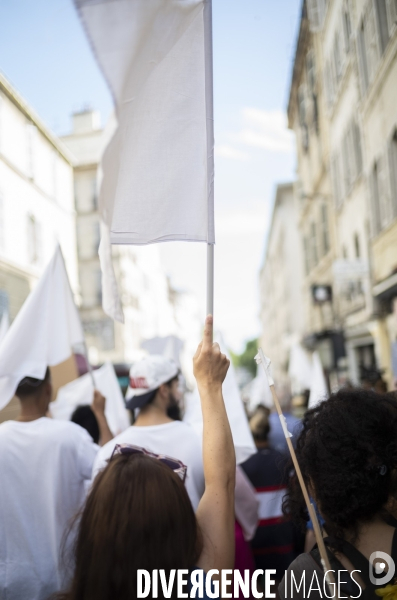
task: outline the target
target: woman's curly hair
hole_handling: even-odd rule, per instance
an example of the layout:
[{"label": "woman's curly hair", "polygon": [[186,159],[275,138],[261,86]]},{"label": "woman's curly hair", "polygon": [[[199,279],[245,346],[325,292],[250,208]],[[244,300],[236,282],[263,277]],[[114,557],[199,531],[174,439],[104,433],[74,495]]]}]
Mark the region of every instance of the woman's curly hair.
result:
[{"label": "woman's curly hair", "polygon": [[[303,422],[303,428],[297,442],[296,454],[306,484],[315,497],[319,509],[325,521],[325,528],[328,534],[341,539],[347,530],[357,536],[359,524],[370,520],[384,509],[387,502],[397,491],[397,478],[395,472],[397,465],[397,401],[389,395],[379,394],[361,389],[347,390],[342,389],[306,413]],[[291,516],[293,520],[305,526],[308,519],[306,505],[295,473],[290,480],[288,492],[283,503],[284,514]]]}]

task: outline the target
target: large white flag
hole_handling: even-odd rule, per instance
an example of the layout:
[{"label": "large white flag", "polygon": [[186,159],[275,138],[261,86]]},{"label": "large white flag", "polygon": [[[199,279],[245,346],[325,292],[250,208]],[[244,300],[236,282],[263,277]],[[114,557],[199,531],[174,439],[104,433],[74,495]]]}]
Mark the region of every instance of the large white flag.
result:
[{"label": "large white flag", "polygon": [[0,346],[0,410],[5,407],[12,398],[20,381],[27,376],[43,379],[47,366],[54,366],[66,360],[72,353],[72,346],[84,342],[84,336],[78,311],[75,305],[61,250],[58,245],[54,255],[36,286],[30,294],[14,320]]},{"label": "large white flag", "polygon": [[114,275],[111,271],[110,244],[144,244],[176,240],[215,243],[213,199],[214,162],[212,64],[211,0],[74,0],[100,66],[112,92],[116,108],[118,127],[104,154],[102,165],[103,176],[99,202],[102,221],[108,232],[102,232],[100,255],[104,279],[104,310],[120,321],[121,303],[116,299]]},{"label": "large white flag", "polygon": [[[105,413],[109,427],[114,435],[117,435],[129,427],[130,423],[128,414],[117,378],[112,363],[105,363],[102,367],[92,373],[95,383],[95,387],[106,397]],[[53,417],[57,419],[69,420],[77,406],[82,405],[90,405],[92,402],[94,389],[91,374],[87,373],[59,389],[56,400],[50,404],[50,411]]]}]

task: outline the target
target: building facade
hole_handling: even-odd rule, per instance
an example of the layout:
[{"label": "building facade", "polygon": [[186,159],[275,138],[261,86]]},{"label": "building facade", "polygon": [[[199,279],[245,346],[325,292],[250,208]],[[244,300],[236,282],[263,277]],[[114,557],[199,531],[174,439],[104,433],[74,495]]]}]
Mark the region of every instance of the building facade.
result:
[{"label": "building facade", "polygon": [[260,274],[260,318],[262,326],[262,333],[260,345],[265,351],[271,353],[274,378],[280,388],[288,385],[288,365],[291,346],[299,342],[304,332],[304,316],[302,290],[303,271],[304,267],[302,249],[298,226],[299,220],[299,206],[292,182],[277,186],[270,229],[264,261]]},{"label": "building facade", "polygon": [[392,358],[397,337],[396,297],[397,293],[397,105],[395,98],[397,83],[397,0],[308,0],[303,3],[300,30],[294,65],[288,110],[289,124],[295,133],[298,145],[298,188],[301,200],[299,229],[304,250],[305,275],[302,283],[306,317],[304,341],[320,351],[324,367],[330,377],[331,386],[346,375],[356,384],[363,380],[368,372],[381,369],[390,388],[396,376]]}]

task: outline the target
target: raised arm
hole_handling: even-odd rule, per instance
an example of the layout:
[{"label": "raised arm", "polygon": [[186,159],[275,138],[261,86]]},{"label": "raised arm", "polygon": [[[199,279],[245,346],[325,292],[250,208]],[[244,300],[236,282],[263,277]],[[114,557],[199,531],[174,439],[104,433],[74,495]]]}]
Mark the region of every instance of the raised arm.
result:
[{"label": "raised arm", "polygon": [[203,340],[200,344],[194,357],[194,373],[200,394],[203,417],[203,454],[205,485],[205,491],[197,510],[197,517],[203,538],[203,550],[197,565],[206,571],[213,569],[232,569],[234,565],[234,498],[236,462],[233,441],[222,394],[222,385],[229,367],[229,360],[220,351],[219,345],[213,342],[213,317],[208,315],[205,325]]},{"label": "raised arm", "polygon": [[109,427],[105,414],[105,409],[106,399],[98,390],[94,390],[93,401],[91,407],[97,420],[100,434],[99,443],[100,447],[104,445],[108,442],[114,437]]}]

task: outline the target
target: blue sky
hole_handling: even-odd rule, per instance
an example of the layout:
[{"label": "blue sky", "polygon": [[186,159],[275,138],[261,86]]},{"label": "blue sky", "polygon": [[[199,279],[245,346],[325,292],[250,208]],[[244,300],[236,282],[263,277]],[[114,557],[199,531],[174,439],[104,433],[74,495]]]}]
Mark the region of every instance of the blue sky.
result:
[{"label": "blue sky", "polygon": [[[285,112],[302,0],[213,0],[215,133],[216,141],[216,176],[215,191],[217,235],[216,256],[215,319],[228,344],[238,351],[246,340],[259,334],[258,271],[262,262],[266,234],[275,185],[294,178],[295,162],[293,135],[286,130]],[[0,0],[0,69],[48,125],[58,134],[69,133],[71,113],[88,105],[101,111],[102,118],[105,122],[112,108],[110,95],[93,57],[77,17],[71,0]],[[182,253],[180,242],[161,245],[163,262],[175,285],[195,293],[204,312],[205,298],[205,246],[196,244],[184,244]]]}]

